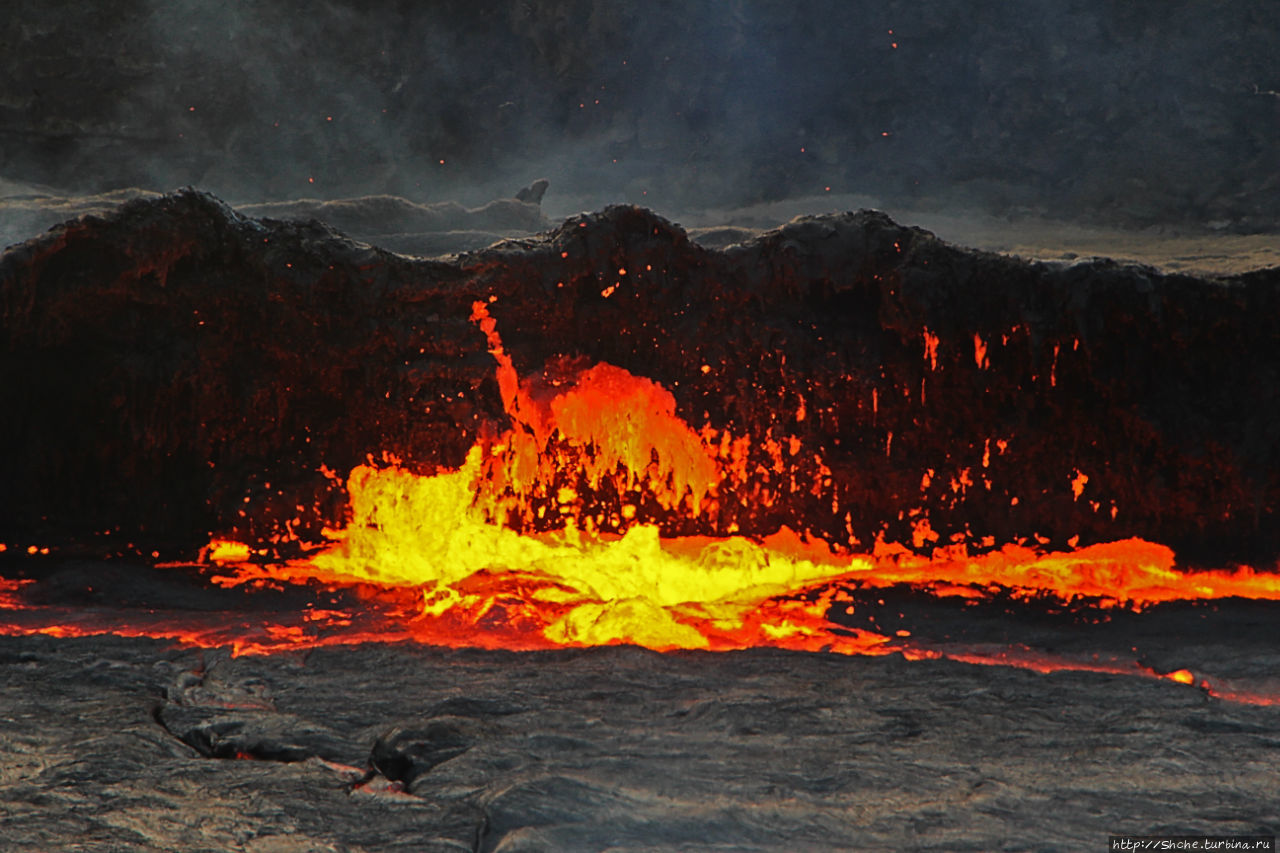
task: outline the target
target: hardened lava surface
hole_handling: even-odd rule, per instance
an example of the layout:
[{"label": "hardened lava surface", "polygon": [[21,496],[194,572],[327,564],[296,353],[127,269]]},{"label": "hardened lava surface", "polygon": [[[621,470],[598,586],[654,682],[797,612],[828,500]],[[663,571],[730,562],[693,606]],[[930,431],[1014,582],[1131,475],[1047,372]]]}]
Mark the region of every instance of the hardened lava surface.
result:
[{"label": "hardened lava surface", "polygon": [[[1274,778],[1280,708],[1221,701],[1190,685],[1089,672],[1042,673],[942,660],[924,661],[757,650],[729,653],[655,653],[630,647],[520,653],[369,644],[263,657],[229,657],[224,650],[177,649],[151,639],[69,638],[0,637],[0,783],[7,850],[478,851],[588,850],[1091,849],[1117,833],[1274,834],[1280,825]],[[1230,641],[1234,672],[1276,671],[1275,643],[1241,642],[1225,625],[1251,616],[1228,609],[1222,616],[1171,620],[1201,633],[1194,643],[1147,637],[1154,663],[1200,666]]]}]

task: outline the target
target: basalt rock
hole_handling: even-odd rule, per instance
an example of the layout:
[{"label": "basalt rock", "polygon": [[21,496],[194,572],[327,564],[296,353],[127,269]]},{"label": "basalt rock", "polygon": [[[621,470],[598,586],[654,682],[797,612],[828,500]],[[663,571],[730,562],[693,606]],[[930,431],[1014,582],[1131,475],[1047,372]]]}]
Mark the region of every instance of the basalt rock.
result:
[{"label": "basalt rock", "polygon": [[[469,319],[474,301],[485,301],[521,377],[570,362],[607,362],[663,384],[688,424],[751,439],[746,478],[728,487],[714,516],[661,518],[667,533],[769,533],[784,525],[846,545],[868,548],[878,535],[926,549],[958,540],[975,547],[1036,538],[1053,545],[1140,536],[1169,544],[1189,561],[1267,563],[1280,555],[1280,421],[1280,270],[1268,269],[1228,279],[1201,279],[1101,261],[1052,266],[959,248],[871,211],[804,218],[749,242],[714,251],[692,244],[683,230],[646,210],[621,206],[571,219],[552,232],[444,260],[411,259],[352,241],[321,223],[247,219],[207,194],[184,191],[68,223],[8,251],[0,261],[0,389],[7,414],[0,422],[0,542],[192,553],[214,532],[262,539],[290,530],[306,538],[341,518],[344,495],[320,468],[339,472],[385,453],[422,472],[458,465],[475,440],[508,427],[485,335]],[[780,461],[765,450],[767,437],[786,447]],[[587,495],[602,506],[617,496]]]}]

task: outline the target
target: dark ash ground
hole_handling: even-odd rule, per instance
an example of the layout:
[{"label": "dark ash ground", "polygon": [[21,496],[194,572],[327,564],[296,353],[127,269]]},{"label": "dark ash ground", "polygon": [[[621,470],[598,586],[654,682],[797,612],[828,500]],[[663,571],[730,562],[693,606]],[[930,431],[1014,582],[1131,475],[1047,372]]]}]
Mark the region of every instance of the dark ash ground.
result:
[{"label": "dark ash ground", "polygon": [[[231,658],[224,650],[186,649],[147,639],[0,637],[0,786],[6,851],[250,851],[817,850],[1103,850],[1109,833],[1275,834],[1280,823],[1276,759],[1280,744],[1280,707],[1224,702],[1196,688],[1149,678],[1065,672],[1048,675],[1002,667],[757,650],[730,654],[660,654],[629,647],[518,654],[369,644],[264,657]],[[1022,620],[1021,639],[1065,651],[1139,644],[1156,667],[1187,666],[1257,684],[1280,664],[1280,644],[1265,631],[1275,608],[1228,601],[1213,609],[1178,607],[1102,627]],[[937,612],[933,629],[963,636],[966,616]],[[982,638],[978,618],[968,638]]]}]

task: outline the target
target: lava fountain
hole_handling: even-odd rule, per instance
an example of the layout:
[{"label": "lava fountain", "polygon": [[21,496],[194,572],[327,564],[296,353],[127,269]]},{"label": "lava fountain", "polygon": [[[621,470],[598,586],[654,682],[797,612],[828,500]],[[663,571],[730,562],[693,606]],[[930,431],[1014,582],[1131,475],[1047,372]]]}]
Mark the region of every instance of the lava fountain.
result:
[{"label": "lava fountain", "polygon": [[[1155,676],[1191,684],[1197,680],[1187,669],[1158,674],[1135,663],[1075,661],[1019,650],[983,654],[958,648],[943,652],[915,646],[907,630],[891,635],[842,627],[830,617],[837,607],[852,613],[850,588],[912,587],[938,597],[982,598],[999,590],[1025,600],[1087,601],[1092,607],[1141,609],[1159,603],[1223,598],[1280,599],[1280,576],[1243,567],[1230,571],[1179,571],[1170,548],[1135,538],[1052,553],[1015,543],[971,557],[963,545],[922,555],[903,545],[878,541],[868,554],[845,554],[825,541],[804,539],[786,528],[768,537],[662,537],[656,521],[637,514],[642,504],[666,513],[715,514],[721,484],[746,448],[742,442],[719,441],[709,424],[697,432],[676,416],[674,397],[655,382],[603,363],[538,387],[519,378],[484,301],[475,302],[472,317],[487,335],[511,429],[472,448],[462,468],[430,475],[416,475],[395,463],[357,466],[346,480],[352,519],[309,557],[282,565],[248,563],[249,545],[225,540],[210,543],[209,559],[232,572],[221,581],[231,585],[274,577],[420,591],[421,606],[401,613],[408,631],[419,640],[444,645],[520,649],[629,643],[657,650],[770,647],[849,654],[901,653],[909,657],[945,657],[1048,671],[1074,669]],[[630,499],[609,522],[622,533],[597,532],[605,518],[585,514],[579,490],[599,493],[604,486]],[[528,519],[535,497],[555,496],[559,528],[547,533],[518,533],[511,522]],[[783,442],[792,456],[801,451],[794,438]]]},{"label": "lava fountain", "polygon": [[[661,651],[763,648],[968,660],[1037,669],[1090,669],[1168,678],[1247,701],[1273,702],[1271,695],[1216,687],[1203,673],[1146,666],[1139,655],[1060,656],[1028,647],[944,642],[860,619],[869,600],[899,589],[932,601],[1010,602],[1029,611],[1070,611],[1086,622],[1175,602],[1280,599],[1280,577],[1269,571],[1178,566],[1173,548],[1134,534],[1178,530],[1179,519],[1203,520],[1185,541],[1213,544],[1244,530],[1241,552],[1268,553],[1269,484],[1248,473],[1245,456],[1272,427],[1219,400],[1218,433],[1204,442],[1201,420],[1163,412],[1132,374],[1171,364],[1163,386],[1258,394],[1268,340],[1247,319],[1276,291],[1262,283],[1164,282],[1172,333],[1142,362],[1132,340],[1137,295],[1152,292],[1145,273],[1106,267],[1056,272],[962,252],[872,213],[797,223],[737,252],[709,253],[648,212],[619,208],[571,222],[539,241],[427,266],[333,242],[331,234],[251,221],[191,193],[125,208],[114,221],[81,223],[5,258],[11,352],[59,380],[69,361],[59,335],[101,327],[119,302],[134,320],[143,290],[199,348],[173,347],[174,377],[124,358],[100,384],[75,379],[86,411],[116,420],[81,467],[34,483],[31,501],[13,507],[6,557],[37,566],[47,545],[19,544],[12,531],[41,527],[30,515],[116,470],[175,519],[182,489],[203,488],[212,538],[197,560],[151,558],[162,571],[232,595],[285,594],[293,604],[260,621],[235,614],[244,597],[198,616],[145,608],[122,623],[89,607],[53,606],[30,597],[40,571],[21,569],[0,586],[4,633],[139,634],[259,653],[377,639],[517,650],[630,643]],[[1235,325],[1258,338],[1230,377],[1203,367]],[[61,409],[33,407],[7,428],[13,446],[37,446]],[[93,268],[126,271],[101,285],[45,283],[69,252]],[[279,344],[238,331],[256,312],[277,312]],[[273,486],[252,469],[295,458],[290,488]],[[1188,305],[1212,308],[1221,321],[1194,336],[1184,322]],[[333,524],[302,496],[325,491],[344,497]],[[168,246],[139,261],[129,236],[143,230]],[[84,552],[84,535],[63,531],[53,555]],[[979,276],[1013,283],[973,294],[959,286]],[[536,340],[522,327],[519,358],[504,338],[530,316]],[[248,477],[263,480],[253,500],[232,490]],[[320,302],[356,312],[355,320],[319,313]],[[1076,314],[1046,315],[1062,293]],[[241,282],[268,276],[267,294]],[[57,296],[88,286],[79,304]],[[261,372],[257,391],[234,384]],[[308,347],[334,356],[300,360]]]}]

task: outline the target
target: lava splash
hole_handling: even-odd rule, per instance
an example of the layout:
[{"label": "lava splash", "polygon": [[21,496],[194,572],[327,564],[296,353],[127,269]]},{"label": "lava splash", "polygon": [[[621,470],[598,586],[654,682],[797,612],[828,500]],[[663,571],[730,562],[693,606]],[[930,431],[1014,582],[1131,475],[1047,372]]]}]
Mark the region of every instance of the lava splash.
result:
[{"label": "lava splash", "polygon": [[[40,606],[31,577],[7,581],[0,593],[8,633],[134,633],[259,652],[377,639],[520,649],[629,643],[661,650],[772,647],[868,654],[939,655],[1037,668],[1135,669],[1135,660],[1075,662],[1017,650],[943,649],[906,625],[885,627],[863,618],[869,601],[903,588],[943,602],[1015,601],[1035,610],[1079,608],[1090,619],[1175,602],[1278,598],[1275,575],[1244,568],[1190,573],[1178,567],[1171,548],[1139,539],[1104,540],[1133,531],[1184,546],[1170,526],[1117,522],[1117,498],[1129,513],[1139,478],[1190,458],[1184,453],[1157,455],[1107,490],[1107,467],[1128,469],[1155,434],[1130,417],[1137,402],[1109,398],[1135,386],[1133,353],[1112,327],[1036,329],[1020,309],[959,332],[939,324],[976,271],[939,296],[934,278],[910,273],[961,262],[953,250],[874,215],[801,223],[744,253],[712,255],[692,250],[674,228],[638,210],[613,210],[601,219],[573,223],[531,248],[486,254],[465,266],[381,260],[397,272],[371,303],[382,314],[416,311],[402,329],[373,326],[404,387],[381,383],[359,406],[339,393],[360,383],[351,358],[373,358],[363,338],[337,356],[299,366],[287,382],[268,369],[253,393],[230,394],[224,375],[250,373],[254,342],[224,335],[204,384],[179,371],[185,386],[154,398],[201,419],[162,433],[178,444],[202,435],[184,459],[220,447],[219,477],[206,483],[219,504],[207,527],[222,530],[197,566],[172,563],[167,570],[233,591],[304,593],[296,619],[276,613],[261,626],[236,611],[176,621],[148,611],[115,621],[92,608]],[[309,513],[339,527],[290,541],[299,558],[285,561],[252,535],[255,508],[237,492],[247,465],[276,459],[286,438],[298,467],[312,477],[320,461],[342,459],[346,517]],[[1222,481],[1228,454],[1209,453],[1177,488],[1145,501],[1146,516],[1167,505],[1181,524],[1217,501],[1241,519],[1239,506],[1267,507],[1266,491],[1192,489]],[[197,245],[209,216],[248,254],[302,246],[299,235],[262,230],[199,198],[183,197],[139,212],[177,216]],[[313,286],[344,293],[364,255],[308,278],[295,270],[293,254],[263,260],[293,273],[252,298],[310,300]],[[1127,423],[1120,450],[1077,433],[1066,444],[1047,441],[1055,417],[1100,399],[1086,423]],[[685,353],[662,322],[694,306],[700,335],[717,323],[742,320],[742,334]],[[553,344],[573,325],[597,329],[610,316],[620,338],[652,335],[653,350]],[[787,266],[767,288],[743,270],[774,269],[796,239],[811,252],[833,240],[839,251],[804,276]],[[518,345],[529,376],[518,373],[490,308],[511,324],[537,298],[536,346]],[[1063,293],[1074,284],[1065,272],[1044,289],[1028,269],[969,260],[1017,293]],[[834,312],[846,322],[864,321],[856,353],[830,350],[816,318]],[[200,265],[194,260],[146,283],[169,294],[224,293],[223,278],[196,280],[189,293],[175,283]],[[397,440],[352,433],[361,418],[377,425],[392,415],[376,401],[399,398]],[[1033,523],[971,531],[967,523],[1034,503]],[[1037,413],[1023,425],[1024,456],[996,429],[1006,408]],[[684,279],[726,283],[716,304],[690,306]],[[1214,424],[1241,447],[1269,446],[1253,420],[1236,431]],[[938,425],[965,425],[925,454],[913,435]],[[431,445],[446,431],[458,451],[412,458],[416,435]],[[1053,461],[1056,498],[1047,473],[1001,487],[994,469],[1046,471]],[[795,329],[756,322],[785,305],[803,304]],[[164,470],[160,480],[187,483],[215,460],[199,455],[197,465]],[[742,347],[771,364],[765,372],[728,370]],[[346,419],[313,445],[310,425],[340,407]],[[1178,299],[1218,298],[1228,290],[1181,281]],[[12,275],[33,295],[10,301],[20,307],[61,289]],[[825,270],[859,269],[856,290],[835,288]],[[208,387],[228,421],[214,430],[204,421]],[[321,340],[364,325],[337,320],[314,326]],[[215,267],[227,281],[255,280],[220,255]],[[202,332],[216,301],[180,313]],[[811,381],[792,381],[801,358],[826,365]],[[1192,683],[1202,680],[1176,666],[1138,670]],[[272,411],[259,421],[238,416],[246,398]],[[277,490],[285,515],[310,492]],[[23,543],[7,551],[39,562],[44,545]],[[14,444],[51,432],[28,418]],[[1242,303],[1218,309],[1226,316],[1266,316]],[[544,269],[542,288],[517,286],[529,269]],[[308,390],[291,409],[280,396],[306,380]],[[364,448],[382,446],[391,450],[352,469]],[[1049,520],[1053,538],[1016,538]],[[966,496],[978,497],[962,515],[942,515]],[[119,470],[133,479],[150,467],[134,460]],[[1184,356],[1222,351],[1214,337]],[[301,335],[276,359],[292,365]],[[461,368],[444,384],[434,362]],[[1084,457],[1062,455],[1073,445],[1092,448]],[[14,329],[43,328],[22,314]],[[1265,282],[1229,290],[1257,295]],[[62,472],[65,483],[93,479]]]},{"label": "lava splash", "polygon": [[[1098,615],[1117,608],[1139,610],[1163,603],[1231,598],[1280,600],[1280,576],[1248,569],[1190,572],[1177,569],[1172,549],[1136,538],[1049,553],[1019,542],[974,555],[962,544],[925,553],[881,540],[862,554],[784,528],[765,538],[662,536],[659,522],[663,513],[716,514],[723,480],[732,476],[745,442],[720,440],[709,426],[697,432],[676,415],[673,397],[657,383],[608,364],[580,367],[576,374],[531,384],[517,375],[484,302],[474,304],[472,318],[487,334],[511,428],[474,446],[460,469],[416,475],[391,458],[355,468],[346,480],[351,521],[307,558],[274,564],[250,561],[250,547],[223,539],[212,543],[207,558],[225,572],[216,578],[223,585],[318,581],[331,586],[400,591],[396,614],[406,636],[440,645],[519,649],[628,644],[664,651],[691,649],[719,651],[765,646],[855,654],[900,653],[912,658],[944,657],[1047,671],[1073,669],[1142,674],[1194,684],[1198,678],[1185,668],[1160,672],[1131,660],[1076,660],[1023,650],[944,649],[916,641],[909,630],[880,631],[843,625],[862,592],[904,587],[932,597],[979,601],[1001,596],[1029,604],[1083,605]],[[793,438],[779,444],[800,453]]]}]

